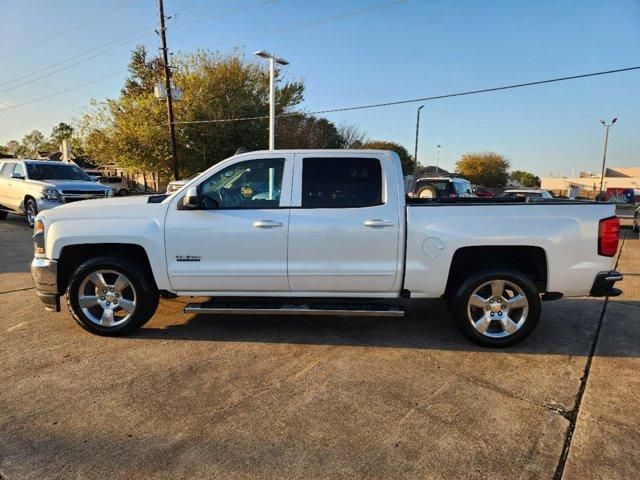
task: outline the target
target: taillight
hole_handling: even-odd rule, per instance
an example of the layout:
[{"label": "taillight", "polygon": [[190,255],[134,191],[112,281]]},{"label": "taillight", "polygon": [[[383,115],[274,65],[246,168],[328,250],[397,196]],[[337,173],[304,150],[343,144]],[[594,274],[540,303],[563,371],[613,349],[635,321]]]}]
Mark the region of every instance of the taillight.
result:
[{"label": "taillight", "polygon": [[617,216],[610,217],[600,220],[599,224],[598,243],[598,254],[604,256],[613,257],[617,253],[619,237],[620,223]]}]

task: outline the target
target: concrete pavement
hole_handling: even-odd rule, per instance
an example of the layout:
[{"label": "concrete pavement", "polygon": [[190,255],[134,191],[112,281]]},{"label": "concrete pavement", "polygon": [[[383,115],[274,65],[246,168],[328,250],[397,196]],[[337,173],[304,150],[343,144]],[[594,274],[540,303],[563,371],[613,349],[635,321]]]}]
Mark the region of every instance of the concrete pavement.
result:
[{"label": "concrete pavement", "polygon": [[[566,478],[633,478],[637,471],[638,417],[632,408],[637,404],[640,348],[636,299],[626,296],[608,304],[598,330],[605,302],[593,299],[569,299],[544,304],[544,316],[534,334],[519,346],[500,351],[480,349],[465,341],[451,325],[440,303],[418,304],[404,320],[339,318],[303,319],[276,317],[223,318],[185,315],[181,311],[186,299],[163,301],[154,319],[136,335],[114,339],[92,336],[77,326],[67,313],[46,313],[30,288],[27,266],[31,255],[30,233],[19,218],[11,217],[0,225],[0,478],[97,478],[552,478],[558,471]],[[628,239],[622,252],[620,270],[632,264],[640,249],[638,240]],[[585,389],[573,422],[572,416],[582,383]],[[599,330],[594,356],[589,354]],[[586,383],[580,380],[590,362]]]}]

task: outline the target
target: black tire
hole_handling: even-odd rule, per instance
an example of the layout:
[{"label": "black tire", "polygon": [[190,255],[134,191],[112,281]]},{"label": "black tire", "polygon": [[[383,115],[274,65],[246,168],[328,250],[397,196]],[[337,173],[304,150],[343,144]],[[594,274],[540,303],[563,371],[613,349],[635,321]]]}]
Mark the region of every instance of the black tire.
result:
[{"label": "black tire", "polygon": [[38,213],[38,209],[35,200],[28,198],[25,203],[25,217],[27,222],[30,227],[33,227],[35,222],[35,218]]},{"label": "black tire", "polygon": [[[66,292],[67,304],[69,311],[80,326],[94,334],[109,336],[118,336],[127,334],[141,327],[151,319],[157,308],[159,301],[159,293],[154,281],[145,271],[144,267],[134,262],[114,257],[98,257],[82,263],[73,273]],[[113,312],[112,319],[122,323],[115,325],[102,325],[96,322],[98,316],[105,312],[105,305],[110,299],[113,303],[110,308]],[[98,286],[89,280],[85,282],[91,274],[96,272],[101,272],[106,285],[104,292],[106,297],[99,292]],[[80,305],[80,296],[87,297],[94,297],[102,303],[83,309]],[[126,288],[111,290],[110,286],[116,287],[117,279],[116,275],[125,277],[128,281]],[[132,313],[116,305],[119,298],[121,305],[125,300],[134,304]]]},{"label": "black tire", "polygon": [[[531,334],[540,319],[541,311],[541,299],[536,287],[530,279],[520,272],[504,267],[483,270],[470,276],[457,287],[449,302],[450,312],[455,325],[463,334],[473,342],[484,347],[501,348],[517,344]],[[507,282],[500,297],[494,295],[495,291],[493,285],[500,285],[500,281]],[[475,292],[480,298],[472,301],[487,299],[484,306],[469,305]],[[520,303],[516,301],[522,293],[526,297],[527,309],[515,307]],[[511,334],[505,324],[511,329],[518,327]],[[508,321],[514,316],[513,323]],[[480,333],[484,327],[486,333]],[[509,307],[511,300],[514,307]],[[480,325],[477,329],[474,324]]]},{"label": "black tire", "polygon": [[8,214],[8,212],[4,210],[2,210],[2,205],[0,205],[0,220],[3,220],[7,218]]},{"label": "black tire", "polygon": [[128,194],[128,190],[124,189],[122,189],[118,191],[118,196],[127,196]]}]

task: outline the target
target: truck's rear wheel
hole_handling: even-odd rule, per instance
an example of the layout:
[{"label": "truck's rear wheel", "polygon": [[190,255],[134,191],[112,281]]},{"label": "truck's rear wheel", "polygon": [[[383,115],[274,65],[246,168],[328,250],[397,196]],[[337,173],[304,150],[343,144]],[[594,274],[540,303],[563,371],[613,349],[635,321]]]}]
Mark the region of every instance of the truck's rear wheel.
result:
[{"label": "truck's rear wheel", "polygon": [[533,331],[539,320],[541,313],[541,300],[536,287],[528,277],[516,271],[504,268],[497,268],[484,270],[473,275],[461,284],[449,302],[454,322],[464,335],[479,345],[490,347],[507,347],[518,343],[523,340]]},{"label": "truck's rear wheel", "polygon": [[73,273],[66,292],[68,308],[75,319],[82,327],[93,333],[112,336],[127,334],[141,327],[154,315],[159,299],[159,293],[142,268],[138,264],[113,257],[102,257],[89,260],[80,265]]}]

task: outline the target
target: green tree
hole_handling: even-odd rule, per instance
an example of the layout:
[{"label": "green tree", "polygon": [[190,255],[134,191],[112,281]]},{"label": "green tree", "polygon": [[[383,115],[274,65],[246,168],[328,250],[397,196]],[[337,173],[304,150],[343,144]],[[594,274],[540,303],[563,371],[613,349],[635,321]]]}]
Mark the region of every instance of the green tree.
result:
[{"label": "green tree", "polygon": [[162,78],[163,72],[161,58],[157,56],[150,58],[147,50],[144,45],[137,45],[132,52],[130,61],[128,67],[128,71],[130,75],[126,78],[124,87],[121,91],[122,95],[140,95],[146,93],[152,92],[155,84]]},{"label": "green tree", "polygon": [[15,156],[19,155],[21,148],[21,143],[15,140],[11,140],[6,144],[5,148],[8,153],[13,156]]},{"label": "green tree", "polygon": [[540,187],[541,183],[540,178],[532,173],[524,171],[517,170],[510,173],[510,178],[517,180],[522,186],[527,187]]},{"label": "green tree", "polygon": [[72,137],[74,130],[71,126],[65,123],[61,122],[53,128],[50,137],[52,143],[59,148],[63,140],[68,140]]},{"label": "green tree", "polygon": [[412,156],[408,152],[405,147],[395,142],[378,140],[374,140],[363,142],[360,148],[365,149],[388,150],[396,152],[400,159],[402,166],[403,174],[408,175],[412,174],[415,168],[415,163]]},{"label": "green tree", "polygon": [[[117,163],[120,167],[133,171],[159,171],[161,178],[167,179],[170,174],[170,152],[166,122],[166,105],[155,98],[152,91],[155,63],[141,59],[141,51],[134,52],[132,61],[135,65],[135,75],[129,79],[119,98],[92,103],[91,109],[79,120],[80,132],[86,153],[98,163]],[[184,122],[264,116],[268,114],[268,97],[269,74],[264,65],[253,60],[248,61],[238,54],[222,55],[206,51],[199,51],[193,54],[176,55],[172,63],[177,67],[172,80],[184,92],[182,101],[173,103],[176,121]],[[185,176],[208,167],[234,154],[237,148],[243,146],[250,150],[266,149],[268,140],[268,120],[233,121],[177,124],[176,131],[181,174]],[[276,113],[288,113],[303,100],[304,86],[301,82],[280,80],[276,95]]]},{"label": "green tree", "polygon": [[21,143],[25,148],[25,152],[26,154],[35,156],[40,148],[46,144],[46,138],[39,130],[34,130],[28,134],[24,136]]},{"label": "green tree", "polygon": [[471,153],[465,154],[456,163],[456,173],[469,180],[471,183],[485,186],[498,188],[502,187],[506,184],[508,177],[508,170],[510,166],[510,162],[502,155],[492,152],[486,152],[482,153]]},{"label": "green tree", "polygon": [[300,115],[285,116],[277,119],[276,126],[276,147],[284,149],[340,149],[345,148],[345,139],[340,133],[336,125],[324,118],[300,114]]}]

